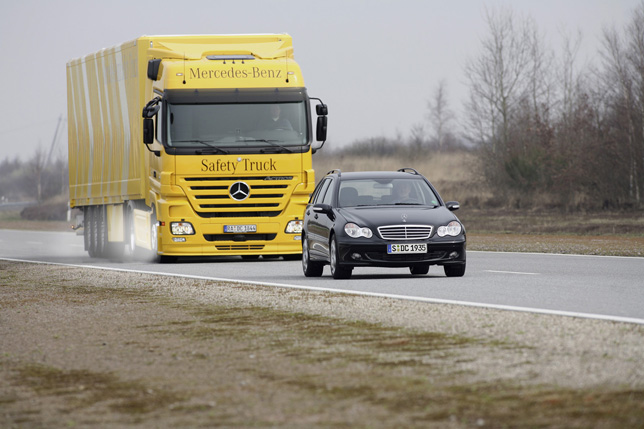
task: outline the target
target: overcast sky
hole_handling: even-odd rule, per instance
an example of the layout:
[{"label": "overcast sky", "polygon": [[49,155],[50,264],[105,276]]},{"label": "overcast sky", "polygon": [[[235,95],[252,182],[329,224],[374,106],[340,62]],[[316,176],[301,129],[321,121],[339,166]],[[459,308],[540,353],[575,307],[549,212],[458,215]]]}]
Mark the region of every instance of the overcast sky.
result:
[{"label": "overcast sky", "polygon": [[442,78],[446,81],[452,109],[458,112],[468,93],[463,74],[464,62],[478,53],[481,38],[486,34],[485,9],[510,5],[515,14],[533,17],[553,49],[559,45],[559,29],[573,33],[580,29],[583,34],[583,56],[589,59],[596,54],[603,27],[609,26],[623,28],[638,0],[523,0],[519,1],[373,0],[247,0],[168,1],[114,0],[97,2],[89,0],[22,0],[2,2],[0,6],[0,95],[0,160],[16,156],[28,160],[38,147],[48,152],[60,117],[63,134],[57,145],[57,154],[67,153],[66,61],[146,35],[169,34],[286,33],[293,36],[295,58],[301,66],[309,95],[322,98],[329,107],[329,145],[341,146],[363,137],[409,135],[410,127],[424,121],[430,96]]}]

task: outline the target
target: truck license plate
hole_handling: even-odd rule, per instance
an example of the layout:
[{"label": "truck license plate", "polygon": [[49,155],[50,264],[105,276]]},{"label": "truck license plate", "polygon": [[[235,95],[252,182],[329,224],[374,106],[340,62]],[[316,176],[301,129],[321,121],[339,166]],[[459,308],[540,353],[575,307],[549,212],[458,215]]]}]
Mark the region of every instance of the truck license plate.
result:
[{"label": "truck license plate", "polygon": [[427,253],[427,243],[421,243],[419,244],[391,244],[387,245],[387,254],[408,254]]},{"label": "truck license plate", "polygon": [[257,226],[255,225],[225,225],[224,228],[224,232],[227,233],[242,233],[257,232]]}]

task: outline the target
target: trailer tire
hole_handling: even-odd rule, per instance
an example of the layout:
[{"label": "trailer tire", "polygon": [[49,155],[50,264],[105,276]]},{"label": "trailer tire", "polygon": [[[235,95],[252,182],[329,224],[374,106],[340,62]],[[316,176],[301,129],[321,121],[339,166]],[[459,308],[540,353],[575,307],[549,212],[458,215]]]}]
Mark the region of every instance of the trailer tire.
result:
[{"label": "trailer tire", "polygon": [[96,213],[95,206],[88,206],[86,212],[86,228],[85,233],[88,237],[87,250],[90,257],[93,258],[97,257],[96,246],[96,218],[95,220]]}]

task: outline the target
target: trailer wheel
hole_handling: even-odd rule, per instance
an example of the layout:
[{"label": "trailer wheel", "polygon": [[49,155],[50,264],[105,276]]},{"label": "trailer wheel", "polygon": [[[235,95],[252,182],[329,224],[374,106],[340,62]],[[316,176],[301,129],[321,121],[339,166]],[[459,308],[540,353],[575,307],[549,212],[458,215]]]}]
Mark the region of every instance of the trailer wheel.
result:
[{"label": "trailer wheel", "polygon": [[86,214],[86,228],[85,233],[88,238],[88,242],[87,249],[88,253],[91,258],[95,258],[97,256],[96,251],[96,213],[95,206],[88,206]]},{"label": "trailer wheel", "polygon": [[105,257],[107,253],[107,241],[106,208],[103,204],[95,207],[96,239],[96,257]]}]

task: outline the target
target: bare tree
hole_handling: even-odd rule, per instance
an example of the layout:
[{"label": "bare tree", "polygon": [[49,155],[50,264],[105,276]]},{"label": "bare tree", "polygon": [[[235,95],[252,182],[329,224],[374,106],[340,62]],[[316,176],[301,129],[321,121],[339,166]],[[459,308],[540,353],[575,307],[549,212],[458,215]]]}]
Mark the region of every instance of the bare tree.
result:
[{"label": "bare tree", "polygon": [[534,21],[525,20],[517,24],[512,10],[492,11],[487,10],[486,17],[489,33],[482,41],[482,51],[479,56],[467,62],[465,68],[465,75],[470,87],[470,99],[466,106],[471,137],[475,141],[490,144],[493,154],[498,151],[500,145],[505,145],[508,141],[511,115],[513,110],[526,96],[531,68],[531,59]]},{"label": "bare tree", "polygon": [[446,145],[447,138],[451,134],[450,123],[454,120],[455,116],[453,112],[449,107],[446,80],[441,79],[435,89],[432,98],[427,102],[428,112],[428,119],[433,131],[433,137],[439,150],[444,150]]},{"label": "bare tree", "polygon": [[615,29],[608,29],[604,31],[602,56],[603,62],[603,84],[609,97],[608,102],[614,118],[615,125],[612,129],[619,135],[624,144],[615,149],[627,152],[622,156],[628,159],[627,163],[622,170],[628,172],[628,186],[630,195],[638,205],[641,204],[641,192],[644,175],[644,61],[644,4],[640,6],[634,13],[630,24],[622,34]]},{"label": "bare tree", "polygon": [[34,154],[32,158],[29,162],[29,168],[32,174],[33,179],[35,183],[36,191],[36,197],[38,202],[42,202],[42,178],[46,165],[47,157],[43,150],[39,147]]},{"label": "bare tree", "polygon": [[417,152],[424,146],[426,145],[426,131],[424,125],[421,123],[417,123],[412,126],[410,132],[410,138],[409,143],[412,149]]}]

